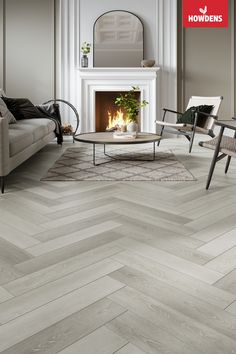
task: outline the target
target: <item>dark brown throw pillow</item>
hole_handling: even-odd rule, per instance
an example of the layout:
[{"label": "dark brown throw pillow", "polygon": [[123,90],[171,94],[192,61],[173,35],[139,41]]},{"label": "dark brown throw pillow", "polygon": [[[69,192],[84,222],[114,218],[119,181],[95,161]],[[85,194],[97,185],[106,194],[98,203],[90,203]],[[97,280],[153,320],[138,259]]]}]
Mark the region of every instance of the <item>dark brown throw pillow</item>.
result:
[{"label": "dark brown throw pillow", "polygon": [[32,102],[29,99],[25,98],[16,98],[2,97],[3,100],[7,106],[7,107],[16,119],[17,120],[27,119],[34,118],[48,117],[46,114],[44,115],[40,112],[38,108],[34,106]]},{"label": "dark brown throw pillow", "polygon": [[198,106],[198,113],[199,111],[198,116],[197,125],[200,127],[204,127],[207,119],[208,119],[208,116],[203,114],[201,114],[201,112],[209,114],[211,114],[214,107],[214,105],[202,105]]},{"label": "dark brown throw pillow", "polygon": [[196,108],[196,107],[192,106],[194,107],[191,107],[185,111],[182,115],[179,115],[177,119],[177,123],[189,124],[193,124],[194,122],[194,112]]},{"label": "dark brown throw pillow", "polygon": [[182,123],[189,124],[193,125],[194,123],[195,116],[195,112],[198,112],[198,115],[197,126],[203,127],[204,126],[207,119],[208,118],[207,115],[201,114],[201,112],[209,114],[212,112],[214,106],[212,105],[201,105],[197,106],[193,106],[191,107],[182,114],[184,115],[180,115],[177,120],[178,123]]}]

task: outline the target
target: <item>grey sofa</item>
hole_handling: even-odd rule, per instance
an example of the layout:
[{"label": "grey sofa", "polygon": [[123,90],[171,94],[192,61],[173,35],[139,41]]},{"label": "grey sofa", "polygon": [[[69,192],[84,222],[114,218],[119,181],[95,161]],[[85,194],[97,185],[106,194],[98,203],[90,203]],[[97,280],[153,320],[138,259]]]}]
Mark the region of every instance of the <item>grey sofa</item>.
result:
[{"label": "grey sofa", "polygon": [[55,132],[56,125],[54,121],[46,118],[28,119],[19,120],[16,124],[9,124],[7,118],[0,117],[0,170],[1,188],[1,192],[4,193],[4,185],[5,177],[14,169],[38,151],[46,145],[56,137]]}]

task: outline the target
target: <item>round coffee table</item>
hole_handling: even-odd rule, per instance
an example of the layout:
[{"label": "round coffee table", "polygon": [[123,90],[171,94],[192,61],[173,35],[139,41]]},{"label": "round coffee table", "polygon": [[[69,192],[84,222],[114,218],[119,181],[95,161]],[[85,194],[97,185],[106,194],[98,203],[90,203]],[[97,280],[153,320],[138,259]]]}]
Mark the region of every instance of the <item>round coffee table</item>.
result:
[{"label": "round coffee table", "polygon": [[114,138],[112,132],[94,132],[90,133],[86,133],[80,134],[74,136],[74,140],[85,143],[93,144],[93,165],[101,165],[96,163],[96,144],[100,144],[104,145],[104,155],[105,155],[113,159],[115,159],[106,153],[106,145],[127,145],[153,143],[153,157],[151,161],[155,160],[155,143],[160,141],[161,137],[159,135],[151,133],[146,133],[142,132],[138,133],[136,138]]}]

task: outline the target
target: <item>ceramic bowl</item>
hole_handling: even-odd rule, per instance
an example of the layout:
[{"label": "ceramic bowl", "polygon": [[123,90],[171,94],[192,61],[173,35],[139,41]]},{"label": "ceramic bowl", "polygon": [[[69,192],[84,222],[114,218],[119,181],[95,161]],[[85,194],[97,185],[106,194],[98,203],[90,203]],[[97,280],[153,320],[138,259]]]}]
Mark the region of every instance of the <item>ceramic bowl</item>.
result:
[{"label": "ceramic bowl", "polygon": [[145,59],[147,60],[142,60],[141,62],[141,66],[144,67],[153,67],[155,63],[155,60],[151,59]]}]

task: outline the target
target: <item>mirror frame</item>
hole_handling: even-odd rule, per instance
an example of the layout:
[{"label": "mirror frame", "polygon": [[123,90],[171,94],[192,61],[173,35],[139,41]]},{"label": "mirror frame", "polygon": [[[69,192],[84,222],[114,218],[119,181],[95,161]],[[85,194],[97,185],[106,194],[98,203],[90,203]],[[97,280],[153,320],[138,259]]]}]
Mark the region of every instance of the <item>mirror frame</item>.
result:
[{"label": "mirror frame", "polygon": [[[142,61],[144,58],[144,25],[140,17],[133,13],[129,11],[125,10],[120,10],[116,9],[118,10],[111,10],[101,14],[95,21],[93,27],[93,67],[95,67],[94,64],[94,59],[95,45],[94,47],[95,39],[95,26],[97,22],[100,18],[106,14],[113,12],[123,12],[128,13],[134,16],[139,20],[141,25],[142,25],[143,33],[143,40],[142,53],[143,51]],[[141,68],[141,64],[140,62],[140,66]]]}]

